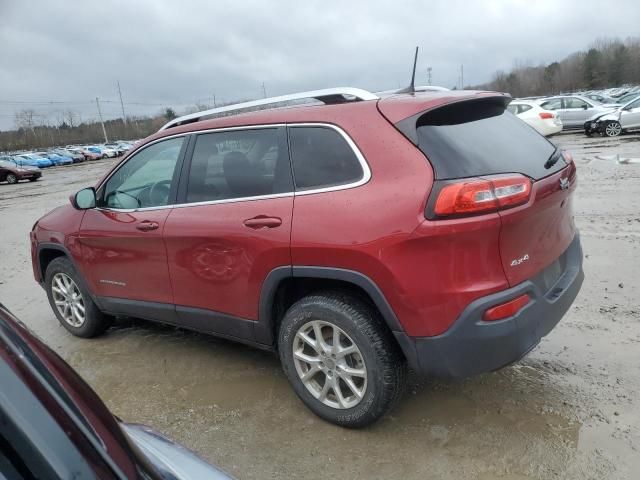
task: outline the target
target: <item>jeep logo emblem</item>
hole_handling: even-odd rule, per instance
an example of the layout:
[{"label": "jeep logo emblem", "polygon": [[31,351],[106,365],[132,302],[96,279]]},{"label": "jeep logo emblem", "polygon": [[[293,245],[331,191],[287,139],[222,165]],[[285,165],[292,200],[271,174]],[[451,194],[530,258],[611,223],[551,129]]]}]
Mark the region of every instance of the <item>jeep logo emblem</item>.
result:
[{"label": "jeep logo emblem", "polygon": [[561,190],[567,190],[569,187],[569,182],[568,178],[561,178],[560,181],[560,186]]}]

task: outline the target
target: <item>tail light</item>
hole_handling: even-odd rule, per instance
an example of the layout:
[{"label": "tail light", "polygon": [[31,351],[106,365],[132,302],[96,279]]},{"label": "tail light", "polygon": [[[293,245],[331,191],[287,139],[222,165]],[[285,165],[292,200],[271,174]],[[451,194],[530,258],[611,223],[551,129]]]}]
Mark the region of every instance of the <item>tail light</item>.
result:
[{"label": "tail light", "polygon": [[551,119],[555,117],[556,116],[552,113],[548,112],[541,112],[540,111],[539,116],[541,119]]},{"label": "tail light", "polygon": [[495,306],[486,310],[483,316],[483,321],[495,321],[500,320],[514,316],[516,314],[530,302],[530,298],[527,293],[509,301]]},{"label": "tail light", "polygon": [[427,213],[427,218],[470,215],[491,212],[512,207],[526,203],[529,199],[531,191],[531,180],[523,175],[519,174],[509,174],[456,180],[451,182],[447,182],[439,189],[433,190],[436,194],[434,202],[429,202],[432,207],[433,214]]}]

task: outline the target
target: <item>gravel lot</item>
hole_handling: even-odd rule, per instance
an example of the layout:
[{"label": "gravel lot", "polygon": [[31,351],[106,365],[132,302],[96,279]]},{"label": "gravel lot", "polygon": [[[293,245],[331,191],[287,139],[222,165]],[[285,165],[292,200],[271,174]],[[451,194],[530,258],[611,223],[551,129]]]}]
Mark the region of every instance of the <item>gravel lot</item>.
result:
[{"label": "gravel lot", "polygon": [[280,370],[276,357],[267,353],[190,332],[134,320],[121,321],[104,336],[90,341],[74,338],[58,325],[41,288],[33,281],[27,235],[35,220],[79,189],[96,181],[115,161],[107,160],[45,170],[42,182],[0,186],[0,300],[83,375],[116,414],[128,421],[145,423],[186,444],[212,462],[243,479],[274,478],[347,478],[544,479],[637,479],[640,468],[640,279],[640,135],[629,135],[616,139],[591,138],[567,133],[552,140],[575,154],[579,178],[575,213],[584,248],[586,281],[573,307],[560,324],[521,362],[505,369],[461,382],[412,381],[407,395],[396,411],[369,429],[358,431],[341,429],[318,420],[297,399]]}]

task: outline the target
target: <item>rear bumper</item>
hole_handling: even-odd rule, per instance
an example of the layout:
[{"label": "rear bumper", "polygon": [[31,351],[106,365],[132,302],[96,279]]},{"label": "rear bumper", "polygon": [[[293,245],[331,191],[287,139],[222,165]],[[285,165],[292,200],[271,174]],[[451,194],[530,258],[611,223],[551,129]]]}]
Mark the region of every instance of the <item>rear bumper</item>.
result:
[{"label": "rear bumper", "polygon": [[[540,339],[551,331],[570,307],[580,290],[584,277],[582,266],[582,252],[578,232],[574,240],[556,262],[535,277],[507,290],[478,299],[467,307],[449,330],[440,335],[432,337],[409,337],[402,333],[394,332],[411,366],[420,374],[428,376],[451,377],[465,377],[501,368],[520,359],[536,346]],[[490,307],[507,301],[526,293],[531,297],[531,302],[514,316],[500,321],[486,322],[482,320],[483,313]]]}]

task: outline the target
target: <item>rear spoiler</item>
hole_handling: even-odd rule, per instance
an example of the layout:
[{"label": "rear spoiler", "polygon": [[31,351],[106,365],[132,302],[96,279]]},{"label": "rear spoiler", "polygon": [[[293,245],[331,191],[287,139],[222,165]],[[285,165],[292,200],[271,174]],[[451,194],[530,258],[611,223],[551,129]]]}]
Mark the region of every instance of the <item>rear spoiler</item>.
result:
[{"label": "rear spoiler", "polygon": [[477,106],[483,105],[483,112],[487,111],[486,106],[496,106],[492,111],[496,114],[501,114],[507,106],[512,100],[510,96],[502,95],[476,98],[465,98],[442,104],[422,111],[396,123],[395,127],[416,146],[418,145],[417,128],[426,122],[433,125],[447,125],[446,112],[453,109],[458,110],[462,109],[467,111],[466,117],[473,117]]}]

